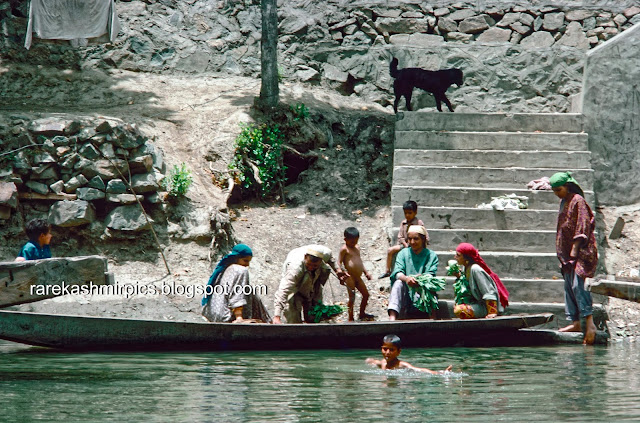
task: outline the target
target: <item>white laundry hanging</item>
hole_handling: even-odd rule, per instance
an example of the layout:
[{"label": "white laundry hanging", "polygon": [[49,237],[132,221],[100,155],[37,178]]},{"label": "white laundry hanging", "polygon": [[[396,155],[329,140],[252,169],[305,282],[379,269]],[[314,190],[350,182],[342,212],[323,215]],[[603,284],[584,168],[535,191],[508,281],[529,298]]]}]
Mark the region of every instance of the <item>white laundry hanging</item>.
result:
[{"label": "white laundry hanging", "polygon": [[93,38],[108,34],[110,41],[113,42],[121,28],[116,13],[114,0],[31,0],[29,11],[29,17],[25,45],[28,50],[31,46],[33,33],[39,38],[48,39],[71,40]]}]

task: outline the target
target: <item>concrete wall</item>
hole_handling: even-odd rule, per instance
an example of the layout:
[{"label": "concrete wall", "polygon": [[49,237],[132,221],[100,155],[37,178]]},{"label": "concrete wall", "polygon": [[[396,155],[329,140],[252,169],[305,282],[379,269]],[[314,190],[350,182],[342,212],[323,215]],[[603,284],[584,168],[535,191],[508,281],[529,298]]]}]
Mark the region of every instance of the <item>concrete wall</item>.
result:
[{"label": "concrete wall", "polygon": [[592,153],[592,163],[595,173],[595,184],[594,189],[597,194],[597,200],[600,204],[616,206],[640,202],[640,25],[636,23],[634,27],[588,53],[583,86],[583,113],[586,118],[590,149]]}]

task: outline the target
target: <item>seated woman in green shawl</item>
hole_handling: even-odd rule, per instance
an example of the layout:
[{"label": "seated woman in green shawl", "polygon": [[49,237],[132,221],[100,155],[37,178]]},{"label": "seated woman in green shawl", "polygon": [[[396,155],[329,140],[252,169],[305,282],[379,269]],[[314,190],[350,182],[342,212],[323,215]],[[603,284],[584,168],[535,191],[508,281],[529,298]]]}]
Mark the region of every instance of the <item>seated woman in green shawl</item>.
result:
[{"label": "seated woman in green shawl", "polygon": [[426,248],[427,244],[426,237],[426,231],[423,226],[413,225],[409,227],[407,238],[410,248],[404,248],[397,254],[395,265],[391,275],[392,288],[389,298],[388,312],[390,320],[402,319],[420,311],[415,306],[413,300],[410,295],[409,286],[416,287],[418,283],[415,278],[424,274],[436,275],[438,264],[438,257],[434,252]]}]

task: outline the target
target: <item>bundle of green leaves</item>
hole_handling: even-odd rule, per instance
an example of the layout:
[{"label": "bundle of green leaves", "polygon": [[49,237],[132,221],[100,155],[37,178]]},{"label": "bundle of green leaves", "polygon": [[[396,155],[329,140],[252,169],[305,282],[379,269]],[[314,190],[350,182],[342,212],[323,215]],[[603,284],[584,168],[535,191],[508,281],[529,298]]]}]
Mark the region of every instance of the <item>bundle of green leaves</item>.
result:
[{"label": "bundle of green leaves", "polygon": [[412,300],[415,307],[419,310],[429,314],[433,311],[438,309],[438,300],[436,294],[436,292],[444,289],[446,282],[443,278],[439,278],[428,274],[425,274],[415,277],[418,284],[417,286],[409,286],[410,297]]},{"label": "bundle of green leaves", "polygon": [[344,311],[343,307],[339,305],[325,305],[321,302],[318,302],[309,312],[310,316],[313,317],[315,323],[319,323],[322,319],[323,320],[329,319],[334,316],[340,314]]},{"label": "bundle of green leaves", "polygon": [[453,286],[454,290],[455,298],[455,304],[471,304],[475,301],[470,291],[470,286],[465,274],[455,260],[448,261],[447,275],[452,276],[458,276]]}]

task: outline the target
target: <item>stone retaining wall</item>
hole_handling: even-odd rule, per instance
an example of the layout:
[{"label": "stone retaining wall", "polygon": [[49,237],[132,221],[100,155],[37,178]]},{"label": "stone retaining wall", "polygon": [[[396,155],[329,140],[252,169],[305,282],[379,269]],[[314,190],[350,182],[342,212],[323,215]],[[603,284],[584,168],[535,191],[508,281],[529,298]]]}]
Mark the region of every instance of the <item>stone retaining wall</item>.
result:
[{"label": "stone retaining wall", "polygon": [[640,43],[640,26],[636,26],[623,35],[589,52],[585,72],[583,92],[583,110],[586,120],[590,149],[592,153],[592,165],[596,182],[594,188],[600,205],[625,205],[640,202],[640,148]]},{"label": "stone retaining wall", "polygon": [[[288,0],[279,2],[279,44],[281,73],[285,79],[320,84],[385,105],[391,103],[388,64],[392,55],[400,56],[400,67],[417,66],[428,68],[461,67],[467,76],[463,91],[451,91],[452,102],[466,111],[560,112],[569,110],[569,96],[579,92],[584,51],[596,46],[640,21],[640,8],[625,0],[599,0],[550,2],[500,1],[467,2],[443,1],[318,1]],[[137,71],[202,73],[213,72],[258,76],[260,69],[260,8],[258,0],[154,1],[123,1],[116,4],[124,28],[115,44],[73,49],[64,42],[36,42],[29,52],[22,47],[26,25],[26,1],[15,0],[0,6],[0,25],[5,36],[1,52],[7,57],[17,61],[67,66],[112,67]],[[434,106],[430,96],[424,96],[420,106]]]},{"label": "stone retaining wall", "polygon": [[104,219],[107,228],[123,231],[136,231],[148,228],[148,223],[141,212],[136,199],[154,204],[162,202],[161,185],[165,169],[162,152],[134,127],[115,119],[92,121],[79,118],[51,117],[31,121],[14,114],[0,123],[0,143],[3,147],[3,154],[0,158],[0,201],[1,220],[10,219],[10,210],[18,208],[17,191],[35,199],[64,200],[52,202],[48,214],[49,222],[60,227],[70,227],[91,224],[96,218],[96,213]]}]

